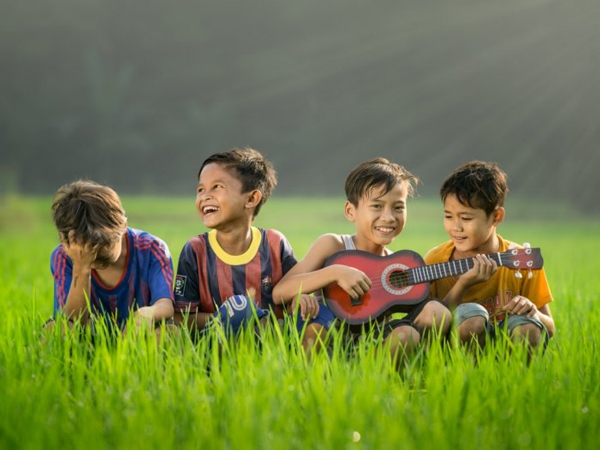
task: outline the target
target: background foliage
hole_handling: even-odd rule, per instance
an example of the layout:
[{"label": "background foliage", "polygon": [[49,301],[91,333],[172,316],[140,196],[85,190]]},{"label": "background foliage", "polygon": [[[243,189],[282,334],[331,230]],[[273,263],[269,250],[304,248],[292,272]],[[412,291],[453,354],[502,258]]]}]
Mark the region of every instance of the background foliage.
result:
[{"label": "background foliage", "polygon": [[599,211],[599,120],[600,90],[596,87],[599,69],[600,5],[596,0],[509,0],[495,3],[467,0],[448,2],[404,0],[255,1],[177,0],[32,0],[25,2],[0,0],[0,86],[0,192],[49,193],[74,178],[89,177],[130,193],[193,193],[196,170],[207,155],[241,145],[255,146],[273,160],[280,173],[279,193],[339,195],[348,170],[367,157],[384,155],[407,166],[424,181],[422,193],[435,193],[442,179],[454,166],[473,158],[499,161],[510,175],[512,192],[567,202],[584,211]]}]

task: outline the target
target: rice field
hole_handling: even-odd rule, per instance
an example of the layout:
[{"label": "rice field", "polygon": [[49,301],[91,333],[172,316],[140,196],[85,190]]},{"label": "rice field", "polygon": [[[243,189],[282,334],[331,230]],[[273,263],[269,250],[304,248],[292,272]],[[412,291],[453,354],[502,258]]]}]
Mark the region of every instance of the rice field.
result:
[{"label": "rice field", "polygon": [[[116,340],[100,337],[92,344],[88,339],[56,334],[42,345],[40,329],[52,310],[52,284],[48,256],[58,241],[50,220],[50,198],[1,198],[0,233],[0,449],[224,448],[425,449],[595,449],[600,438],[600,358],[598,354],[600,220],[586,219],[554,205],[509,203],[507,218],[498,231],[505,237],[541,248],[555,301],[551,307],[558,329],[545,354],[537,354],[527,365],[524,349],[499,340],[475,362],[470,355],[452,345],[435,342],[412,357],[398,374],[384,354],[364,341],[350,351],[336,335],[330,355],[320,354],[307,361],[294,334],[271,327],[259,343],[250,333],[220,347],[206,339],[195,344],[185,332],[160,340],[141,334]],[[344,221],[342,199],[274,199],[270,200],[257,219],[257,225],[282,230],[301,259],[314,238],[325,232],[352,233],[352,225]],[[130,225],[158,235],[168,243],[175,261],[187,238],[204,231],[194,209],[193,199],[123,198]],[[409,248],[422,254],[444,240],[441,208],[437,200],[411,199],[408,225],[391,249]]]}]

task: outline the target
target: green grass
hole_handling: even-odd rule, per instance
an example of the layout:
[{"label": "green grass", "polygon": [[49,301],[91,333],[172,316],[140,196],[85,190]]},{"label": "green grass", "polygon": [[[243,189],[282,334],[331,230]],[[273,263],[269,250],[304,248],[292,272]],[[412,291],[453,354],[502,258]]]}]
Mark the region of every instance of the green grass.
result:
[{"label": "green grass", "polygon": [[[16,197],[2,200],[0,223],[1,273],[0,304],[0,448],[304,448],[369,449],[373,448],[440,449],[596,448],[600,437],[600,359],[598,355],[599,306],[598,255],[600,248],[600,222],[581,218],[554,219],[547,213],[537,220],[531,211],[515,207],[499,230],[504,237],[542,247],[548,277],[556,300],[552,307],[558,330],[545,355],[538,355],[527,366],[523,349],[501,341],[475,364],[471,357],[456,347],[435,345],[411,359],[400,375],[374,346],[363,343],[350,355],[337,338],[330,358],[323,354],[306,362],[296,339],[274,332],[267,332],[260,348],[249,335],[224,347],[221,355],[205,341],[193,345],[186,334],[157,342],[150,337],[129,337],[113,342],[101,339],[94,345],[68,337],[51,339],[44,347],[40,341],[40,326],[51,313],[52,295],[49,255],[57,240],[49,216],[49,199],[25,199]],[[318,235],[327,232],[352,232],[352,226],[343,219],[343,201],[336,199],[271,199],[257,219],[257,225],[280,229],[288,237],[300,258]],[[188,237],[203,231],[190,199],[124,198],[130,225],[156,234],[167,240],[175,260]],[[444,240],[439,202],[413,198],[407,227],[392,248],[412,248],[421,253]]]}]

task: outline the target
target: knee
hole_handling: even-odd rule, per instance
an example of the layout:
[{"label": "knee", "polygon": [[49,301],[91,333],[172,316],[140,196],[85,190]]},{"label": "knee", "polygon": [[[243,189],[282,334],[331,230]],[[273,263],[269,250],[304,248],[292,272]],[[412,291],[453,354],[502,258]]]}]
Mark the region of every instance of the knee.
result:
[{"label": "knee", "polygon": [[431,301],[426,304],[421,312],[415,320],[415,324],[421,329],[434,329],[441,332],[443,335],[447,334],[450,328],[452,315],[448,308],[438,301]]},{"label": "knee", "polygon": [[303,344],[314,345],[314,343],[322,339],[324,334],[325,334],[326,330],[324,326],[318,323],[312,323],[307,325],[305,331],[303,339]]},{"label": "knee", "polygon": [[401,348],[406,350],[410,350],[418,346],[421,336],[417,329],[411,326],[401,326],[394,329],[389,335],[387,339],[390,344],[391,351],[394,353]]},{"label": "knee", "polygon": [[464,320],[461,324],[457,326],[457,330],[460,340],[464,342],[468,341],[474,338],[479,339],[485,335],[486,331],[486,319],[481,316],[475,316]]},{"label": "knee", "polygon": [[534,324],[523,324],[515,327],[511,333],[511,337],[513,341],[523,341],[527,342],[530,346],[536,347],[540,344],[542,337],[542,332],[540,328]]}]

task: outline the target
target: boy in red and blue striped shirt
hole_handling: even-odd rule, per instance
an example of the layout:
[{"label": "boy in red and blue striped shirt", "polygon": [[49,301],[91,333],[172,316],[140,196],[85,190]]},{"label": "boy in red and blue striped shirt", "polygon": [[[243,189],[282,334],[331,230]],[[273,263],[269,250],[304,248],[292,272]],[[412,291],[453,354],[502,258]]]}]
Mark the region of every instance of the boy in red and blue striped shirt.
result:
[{"label": "boy in red and blue striped shirt", "polygon": [[[270,229],[262,229],[252,226],[253,221],[277,183],[276,174],[271,164],[257,150],[245,148],[214,154],[204,161],[199,171],[196,201],[196,208],[204,224],[210,231],[192,238],[186,243],[180,255],[175,285],[176,319],[181,321],[184,313],[189,313],[188,323],[192,328],[203,329],[215,316],[235,327],[231,321],[236,319],[235,310],[242,310],[243,296],[253,298],[259,319],[269,310],[273,311],[277,318],[283,317],[284,305],[272,298],[273,287],[297,262],[289,242],[280,232]],[[333,321],[333,316],[327,308],[312,297],[304,295],[288,303],[290,310],[294,310],[298,301],[299,315],[296,323],[299,330],[308,322],[304,342],[314,342],[316,336]],[[245,308],[242,315],[247,315],[249,311]]]},{"label": "boy in red and blue striped shirt", "polygon": [[[61,244],[56,247],[51,256],[51,269],[54,279],[54,317],[61,312],[71,321],[80,319],[82,323],[87,323],[91,315],[102,316],[107,319],[109,328],[116,324],[119,329],[123,328],[131,312],[135,315],[136,323],[153,323],[173,317],[173,266],[167,245],[160,239],[142,231],[127,227],[127,220],[119,198],[114,189],[88,181],[76,181],[59,189],[55,195],[52,207],[53,219],[60,236]],[[46,326],[52,326],[53,319]]]}]

